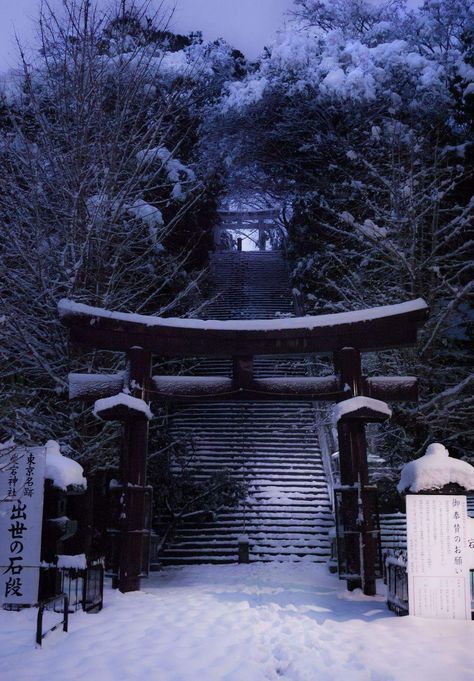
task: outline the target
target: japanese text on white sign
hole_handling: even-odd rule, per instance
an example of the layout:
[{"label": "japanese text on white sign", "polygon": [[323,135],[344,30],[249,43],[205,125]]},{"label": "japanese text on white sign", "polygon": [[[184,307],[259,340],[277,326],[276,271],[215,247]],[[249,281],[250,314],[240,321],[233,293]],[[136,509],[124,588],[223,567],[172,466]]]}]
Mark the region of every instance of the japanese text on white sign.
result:
[{"label": "japanese text on white sign", "polygon": [[0,603],[16,604],[21,605],[37,603],[39,574],[44,486],[45,447],[25,448],[13,445],[1,451],[0,484]]},{"label": "japanese text on white sign", "polygon": [[471,619],[469,572],[466,558],[467,540],[466,532],[467,520],[466,498],[462,496],[440,495],[407,495],[406,501],[407,509],[408,575],[409,597],[409,613],[416,616],[453,619]]}]

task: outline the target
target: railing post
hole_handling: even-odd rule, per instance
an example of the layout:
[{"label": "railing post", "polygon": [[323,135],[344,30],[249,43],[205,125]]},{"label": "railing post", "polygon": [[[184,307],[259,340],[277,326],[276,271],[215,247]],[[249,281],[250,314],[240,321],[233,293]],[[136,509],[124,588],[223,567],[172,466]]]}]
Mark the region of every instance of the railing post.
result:
[{"label": "railing post", "polygon": [[259,251],[265,251],[266,249],[266,243],[267,239],[265,223],[259,222],[258,229],[258,243]]}]

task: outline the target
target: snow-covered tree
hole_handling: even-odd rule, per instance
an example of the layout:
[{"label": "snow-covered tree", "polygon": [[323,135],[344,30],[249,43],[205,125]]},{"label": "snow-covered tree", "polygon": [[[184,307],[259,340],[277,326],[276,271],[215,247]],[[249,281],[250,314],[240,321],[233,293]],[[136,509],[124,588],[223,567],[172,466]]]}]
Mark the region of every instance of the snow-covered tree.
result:
[{"label": "snow-covered tree", "polygon": [[[210,46],[207,52],[199,37],[174,36],[136,4],[122,3],[116,13],[102,12],[86,0],[65,2],[65,20],[59,20],[45,3],[39,21],[41,48],[32,65],[23,58],[23,70],[15,87],[3,95],[0,116],[0,221],[0,256],[2,339],[1,343],[2,429],[22,441],[42,442],[54,436],[78,455],[92,457],[117,430],[95,426],[88,409],[71,407],[67,400],[67,373],[76,366],[57,316],[56,304],[63,296],[107,308],[163,315],[188,315],[201,301],[200,286],[215,212],[214,169],[200,164],[198,153],[200,117],[207,98],[215,97],[213,73],[239,60],[226,45]],[[99,353],[88,357],[89,370],[114,369],[117,360]]]},{"label": "snow-covered tree", "polygon": [[246,163],[248,183],[254,186],[258,183],[289,206],[290,252],[294,258],[294,282],[306,298],[308,312],[337,311],[391,303],[422,295],[431,304],[431,315],[416,353],[397,353],[367,367],[378,372],[415,373],[423,378],[419,411],[398,411],[395,419],[405,430],[397,435],[397,452],[406,455],[436,436],[449,443],[454,453],[469,456],[472,433],[472,387],[469,319],[472,296],[472,224],[474,217],[472,190],[472,123],[469,116],[474,75],[471,63],[474,18],[470,1],[427,1],[417,10],[407,10],[403,2],[389,2],[382,6],[367,2],[300,0],[296,2],[293,22],[264,53],[259,65],[242,81],[227,83],[218,116],[221,144],[230,147],[228,164],[239,169]]}]

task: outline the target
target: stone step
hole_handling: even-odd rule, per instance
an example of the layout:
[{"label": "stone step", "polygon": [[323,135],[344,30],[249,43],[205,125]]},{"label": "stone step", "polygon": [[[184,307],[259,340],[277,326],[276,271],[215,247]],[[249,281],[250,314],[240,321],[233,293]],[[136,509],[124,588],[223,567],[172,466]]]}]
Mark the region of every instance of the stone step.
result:
[{"label": "stone step", "polygon": [[[199,459],[202,466],[208,471],[215,469],[220,471],[223,465],[227,465],[232,468],[240,469],[239,467],[247,468],[251,469],[254,474],[265,474],[274,472],[277,476],[281,471],[281,474],[290,473],[294,477],[299,475],[304,476],[309,473],[318,476],[324,476],[324,471],[322,467],[316,467],[310,463],[303,462],[299,463],[289,462],[285,459],[276,463],[266,463],[259,460],[249,461],[244,457],[238,459],[235,457],[227,457],[211,458],[206,456],[200,455]],[[193,461],[186,465],[192,467]]]},{"label": "stone step", "polygon": [[264,532],[254,531],[246,527],[244,531],[233,528],[226,527],[209,529],[205,527],[188,528],[185,524],[178,530],[179,536],[185,539],[198,537],[203,540],[209,541],[209,537],[215,536],[216,541],[223,538],[232,542],[237,542],[239,538],[242,534],[249,534],[254,538],[276,540],[282,537],[285,539],[296,539],[304,537],[312,538],[316,531],[318,535],[329,536],[330,527],[319,527],[296,530],[290,527],[281,528],[276,531],[268,531]]},{"label": "stone step", "polygon": [[[236,546],[232,549],[213,549],[210,545],[201,551],[195,548],[176,548],[172,546],[169,551],[165,549],[160,557],[160,560],[167,557],[178,558],[190,557],[197,558],[201,555],[201,558],[208,557],[222,558],[233,556],[235,561],[237,554]],[[317,547],[313,548],[309,547],[269,547],[265,548],[260,548],[251,553],[251,559],[257,555],[264,555],[268,556],[277,555],[293,555],[301,557],[306,556],[329,556],[329,548]]]},{"label": "stone step", "polygon": [[278,531],[282,528],[289,528],[290,531],[297,532],[306,528],[313,529],[317,527],[332,527],[334,523],[330,514],[322,515],[319,517],[312,513],[295,513],[288,514],[275,514],[267,513],[264,515],[253,515],[249,514],[242,516],[228,517],[205,523],[199,527],[211,529],[222,528],[234,529],[238,532],[244,526],[250,531],[255,532],[262,531]]},{"label": "stone step", "polygon": [[[257,550],[262,551],[266,549],[274,550],[277,546],[283,549],[291,549],[293,546],[299,550],[304,550],[308,549],[316,552],[324,547],[325,553],[327,550],[327,545],[329,541],[328,536],[319,533],[310,538],[310,537],[294,539],[282,538],[265,539],[256,537],[249,537],[249,542],[251,550]],[[192,538],[180,538],[179,544],[171,541],[164,553],[170,553],[175,551],[175,546],[180,551],[185,551],[198,550],[203,552],[232,551],[236,551],[237,547],[238,541],[231,541],[226,538],[209,541],[209,539],[196,536]]]}]

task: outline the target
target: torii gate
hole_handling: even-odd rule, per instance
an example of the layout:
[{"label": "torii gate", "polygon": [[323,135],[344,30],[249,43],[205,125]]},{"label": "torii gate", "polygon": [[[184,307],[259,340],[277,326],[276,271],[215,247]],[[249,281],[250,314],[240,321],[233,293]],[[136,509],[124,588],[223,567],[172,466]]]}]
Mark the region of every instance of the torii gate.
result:
[{"label": "torii gate", "polygon": [[[338,431],[341,475],[340,521],[345,539],[346,569],[344,576],[350,589],[360,585],[368,596],[375,594],[375,576],[377,557],[377,529],[374,525],[374,488],[369,485],[368,477],[365,423],[387,419],[390,413],[382,400],[401,401],[417,399],[417,379],[413,377],[363,377],[361,367],[361,352],[392,349],[416,344],[418,328],[427,320],[428,307],[423,299],[353,312],[269,320],[241,320],[223,321],[164,318],[111,311],[65,300],[60,301],[58,308],[61,321],[70,331],[70,340],[89,349],[120,351],[126,353],[129,371],[115,376],[70,374],[71,397],[89,400],[118,397],[104,401],[99,410],[101,419],[123,422],[121,467],[124,527],[121,536],[117,583],[122,592],[138,590],[140,585],[141,562],[144,546],[144,526],[148,429],[147,409],[151,399],[189,401],[205,398],[256,400],[264,399],[348,401],[339,407]],[[335,372],[329,377],[281,377],[258,379],[253,376],[253,355],[332,353]],[[230,356],[233,360],[233,377],[152,376],[152,354],[163,357]]]},{"label": "torii gate", "polygon": [[280,213],[280,209],[255,209],[257,210],[237,211],[218,210],[220,221],[213,231],[214,246],[216,251],[228,250],[229,246],[223,238],[226,232],[233,232],[240,236],[237,240],[237,250],[241,250],[242,244],[242,235],[246,232],[256,232],[258,235],[255,241],[256,250],[262,251],[266,250],[267,237],[269,232],[278,233],[283,237],[281,229],[277,223]]}]

